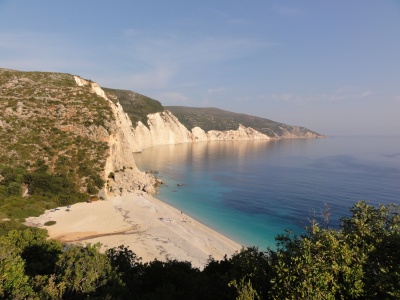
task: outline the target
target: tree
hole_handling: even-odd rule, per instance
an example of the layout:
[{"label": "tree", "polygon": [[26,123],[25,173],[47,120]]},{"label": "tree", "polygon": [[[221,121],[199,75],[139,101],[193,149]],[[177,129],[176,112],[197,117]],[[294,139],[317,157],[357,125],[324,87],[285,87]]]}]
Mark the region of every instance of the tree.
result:
[{"label": "tree", "polygon": [[242,278],[238,284],[236,280],[235,280],[230,283],[229,282],[229,286],[233,286],[237,289],[238,295],[235,300],[252,300],[256,299],[259,300],[260,298],[256,290],[253,289],[250,279],[246,282],[245,283],[245,278]]},{"label": "tree", "polygon": [[199,299],[197,296],[197,278],[199,274],[199,270],[192,267],[190,262],[183,262],[175,260],[172,260],[165,262],[155,260],[144,265],[143,275],[141,276],[142,282],[142,294],[144,299]]},{"label": "tree", "polygon": [[[8,278],[18,278],[10,280],[15,283],[18,283],[18,291],[22,290],[30,295],[36,292],[40,293],[47,288],[48,280],[54,271],[55,265],[62,250],[62,244],[53,240],[48,240],[47,231],[34,228],[29,228],[24,230],[14,230],[10,231],[5,235],[0,238],[1,243],[11,249],[8,259],[12,259],[13,268],[8,269]],[[4,262],[5,266],[9,266],[6,259]],[[48,299],[55,298],[54,294]],[[41,300],[47,297],[40,296]],[[4,270],[5,274],[7,274],[7,270]],[[6,249],[3,245],[2,250]]]},{"label": "tree", "polygon": [[7,195],[10,196],[21,196],[22,192],[21,188],[21,184],[16,182],[10,182],[7,188]]},{"label": "tree", "polygon": [[228,285],[234,278],[232,274],[233,265],[226,255],[222,260],[218,261],[211,257],[209,259],[207,264],[202,272],[199,280],[201,288],[199,291],[199,295],[198,299],[206,298],[211,300],[218,299],[232,299],[235,295],[235,290]]},{"label": "tree", "polygon": [[[90,295],[100,293],[108,288],[108,287],[116,285],[121,285],[116,275],[112,270],[110,261],[106,255],[99,252],[101,245],[98,243],[93,245],[89,244],[84,247],[73,245],[69,245],[67,250],[60,255],[56,264],[55,275],[57,284],[64,289],[63,293],[65,297],[82,297],[85,295]],[[113,290],[116,295],[117,295],[118,288]]]},{"label": "tree", "polygon": [[343,231],[347,238],[347,243],[358,252],[358,257],[364,261],[363,269],[365,273],[365,295],[370,298],[391,299],[400,299],[400,205],[379,206],[378,208],[368,205],[364,202],[359,202],[350,209],[352,216],[348,218],[343,218]]},{"label": "tree", "polygon": [[360,295],[362,291],[363,283],[362,261],[359,260],[358,255],[344,240],[341,232],[334,230],[321,229],[315,225],[308,235],[298,239],[297,238],[286,240],[287,237],[280,240],[283,244],[283,248],[279,248],[276,253],[271,255],[275,272],[275,277],[273,280],[273,289],[274,299],[336,299],[336,297],[350,299]]},{"label": "tree", "polygon": [[0,240],[0,298],[3,299],[27,299],[25,298],[36,299],[35,294],[29,282],[29,277],[25,273],[25,265],[24,261],[20,255],[18,250],[12,243],[12,241],[2,237]]},{"label": "tree", "polygon": [[252,295],[256,297],[253,292],[257,293],[257,297],[263,299],[267,298],[271,287],[270,278],[272,270],[270,265],[268,254],[262,251],[259,251],[257,247],[250,247],[246,248],[242,248],[241,251],[235,254],[230,258],[225,257],[220,262],[213,259],[209,260],[202,273],[201,290],[198,292],[201,293],[203,298],[212,299],[232,299],[239,297]]},{"label": "tree", "polygon": [[246,248],[242,248],[241,251],[233,255],[230,260],[232,267],[232,276],[237,283],[238,286],[248,291],[253,290],[257,291],[257,297],[263,298],[267,296],[271,288],[269,281],[272,273],[272,269],[270,263],[268,253],[261,251],[256,247],[248,247]]},{"label": "tree", "polygon": [[108,249],[106,253],[115,272],[117,272],[119,276],[124,283],[127,289],[126,293],[128,293],[131,295],[137,295],[140,293],[142,281],[141,282],[141,277],[143,274],[144,267],[141,262],[141,258],[136,256],[137,255],[127,247],[122,245],[115,248]]},{"label": "tree", "polygon": [[308,229],[307,233],[300,237],[293,236],[289,233],[277,237],[278,245],[277,251],[270,251],[271,262],[273,266],[274,272],[272,281],[273,287],[271,295],[273,299],[355,299],[361,297],[369,299],[398,299],[400,291],[400,240],[399,231],[400,225],[399,206],[380,206],[378,209],[363,202],[359,202],[351,208],[352,216],[342,219],[343,224],[340,229],[321,228],[315,221]]}]

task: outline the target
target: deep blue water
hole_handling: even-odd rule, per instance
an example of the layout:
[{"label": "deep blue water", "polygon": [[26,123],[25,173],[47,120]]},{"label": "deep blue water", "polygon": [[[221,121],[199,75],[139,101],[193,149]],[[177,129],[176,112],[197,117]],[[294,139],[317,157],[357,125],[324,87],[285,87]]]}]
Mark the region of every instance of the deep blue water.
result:
[{"label": "deep blue water", "polygon": [[363,200],[374,205],[379,204],[400,203],[400,137],[331,137],[324,139],[295,139],[272,141],[213,142],[152,147],[135,156],[138,167],[142,170],[149,169],[159,171],[158,176],[167,184],[160,188],[157,197],[210,227],[246,246],[255,245],[263,249],[276,246],[274,237],[290,229],[300,234],[309,223],[309,218],[319,218],[327,205],[330,210],[330,226],[340,226],[340,218],[349,215],[349,208],[358,201]]}]

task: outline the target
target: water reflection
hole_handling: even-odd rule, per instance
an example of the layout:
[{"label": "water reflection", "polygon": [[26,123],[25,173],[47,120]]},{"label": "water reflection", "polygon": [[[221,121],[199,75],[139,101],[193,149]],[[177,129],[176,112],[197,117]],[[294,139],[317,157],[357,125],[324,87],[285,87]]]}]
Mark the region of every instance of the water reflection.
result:
[{"label": "water reflection", "polygon": [[398,203],[400,192],[399,180],[400,176],[400,157],[397,153],[400,146],[400,139],[352,138],[330,138],[326,139],[296,139],[265,141],[204,142],[189,144],[159,146],[147,149],[142,153],[134,155],[136,162],[140,170],[152,169],[159,172],[159,176],[167,183],[157,197],[181,210],[190,212],[191,216],[198,219],[209,226],[248,245],[274,245],[274,237],[286,229],[301,229],[307,222],[307,218],[313,210],[318,212],[328,204],[332,209],[332,224],[339,224],[339,219],[349,212],[349,207],[359,200],[368,200],[371,204],[380,203]]},{"label": "water reflection", "polygon": [[[308,140],[274,140],[272,141],[220,141],[191,143],[175,145],[166,145],[158,146],[146,149],[141,153],[135,154],[135,159],[139,167],[150,166],[156,170],[161,171],[167,169],[171,166],[184,164],[194,169],[201,169],[214,168],[216,159],[218,162],[229,161],[233,158],[237,161],[238,165],[246,163],[257,162],[259,158],[269,156],[278,158],[280,153],[286,155],[291,152],[298,153],[298,147],[300,143],[305,145]],[[281,153],[283,143],[285,146],[285,153]]]}]

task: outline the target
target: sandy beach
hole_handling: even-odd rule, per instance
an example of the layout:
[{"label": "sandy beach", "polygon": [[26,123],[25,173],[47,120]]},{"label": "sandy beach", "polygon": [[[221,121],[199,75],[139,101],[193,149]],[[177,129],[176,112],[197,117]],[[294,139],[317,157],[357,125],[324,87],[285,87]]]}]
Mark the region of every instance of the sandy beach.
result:
[{"label": "sandy beach", "polygon": [[[128,246],[137,256],[141,257],[143,262],[148,262],[155,259],[163,261],[176,259],[182,261],[190,261],[194,267],[203,268],[210,256],[217,260],[221,259],[226,255],[230,256],[241,249],[241,245],[233,241],[187,216],[176,209],[144,192],[137,192],[116,196],[104,201],[97,201],[90,203],[77,203],[68,208],[64,207],[47,211],[41,216],[28,218],[25,224],[47,229],[50,237],[63,242],[72,243],[103,243],[103,250],[121,245]],[[43,226],[47,221],[56,221],[56,225],[48,226]]]}]

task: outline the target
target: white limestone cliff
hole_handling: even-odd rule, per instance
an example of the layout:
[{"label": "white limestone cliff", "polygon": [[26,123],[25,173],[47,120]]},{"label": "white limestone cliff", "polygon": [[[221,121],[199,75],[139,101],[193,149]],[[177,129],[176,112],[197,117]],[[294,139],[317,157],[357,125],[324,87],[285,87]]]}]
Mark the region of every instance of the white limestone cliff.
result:
[{"label": "white limestone cliff", "polygon": [[137,126],[133,129],[136,142],[136,144],[141,150],[150,147],[160,145],[168,145],[205,141],[250,140],[266,140],[271,138],[264,134],[263,134],[256,130],[242,125],[241,124],[237,130],[222,131],[212,130],[206,133],[204,130],[198,127],[193,128],[191,132],[182,124],[179,121],[170,111],[166,110],[167,111],[148,115],[148,127],[141,122],[138,122]]},{"label": "white limestone cliff", "polygon": [[229,141],[236,140],[266,140],[270,139],[270,137],[252,128],[244,126],[240,124],[238,129],[236,130],[219,131],[215,130],[208,131],[207,133],[199,127],[192,128],[193,141],[226,141],[231,140]]},{"label": "white limestone cliff", "polygon": [[[113,113],[114,121],[111,125],[110,133],[107,137],[107,141],[109,145],[109,154],[105,165],[104,178],[108,182],[104,194],[110,193],[119,194],[133,190],[143,190],[150,193],[155,193],[154,187],[159,182],[151,175],[140,172],[135,163],[133,153],[139,150],[137,146],[131,121],[127,114],[123,111],[122,106],[118,103],[116,104],[109,100],[103,90],[99,87],[97,83],[87,81],[79,77],[74,76],[76,83],[80,86],[88,86],[92,92],[105,99],[109,104]],[[109,177],[110,173],[114,175]]]},{"label": "white limestone cliff", "polygon": [[150,114],[148,116],[148,128],[142,122],[138,122],[138,125],[133,129],[136,142],[140,149],[141,150],[150,147],[159,145],[176,144],[192,142],[192,134],[187,130],[185,126],[181,124],[177,118],[169,111],[165,111],[160,113]]}]

